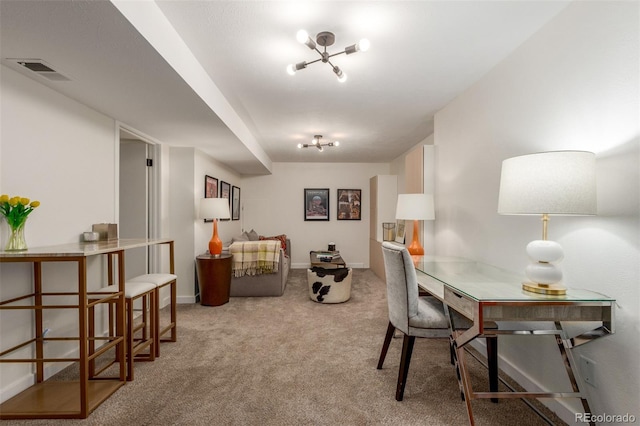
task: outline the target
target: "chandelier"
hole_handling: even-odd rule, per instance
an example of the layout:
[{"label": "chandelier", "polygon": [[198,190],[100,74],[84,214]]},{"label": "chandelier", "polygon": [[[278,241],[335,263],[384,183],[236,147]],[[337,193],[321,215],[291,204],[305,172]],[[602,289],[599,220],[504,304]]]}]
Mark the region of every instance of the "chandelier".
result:
[{"label": "chandelier", "polygon": [[[305,30],[299,30],[296,36],[297,40],[311,49],[316,51],[322,57],[310,62],[303,62],[288,65],[287,70],[288,74],[293,75],[298,71],[305,68],[309,65],[319,61],[329,64],[340,82],[346,81],[347,75],[337,66],[333,65],[329,59],[333,57],[344,53],[348,55],[360,51],[368,51],[370,44],[369,40],[363,39],[353,45],[346,47],[344,51],[332,54],[327,53],[327,47],[333,45],[335,41],[335,36],[332,32],[325,31],[318,33],[314,42]],[[317,45],[324,47],[323,51],[318,50]]]},{"label": "chandelier", "polygon": [[300,143],[296,146],[300,149],[302,148],[315,147],[321,152],[323,151],[325,146],[336,147],[340,146],[340,142],[338,141],[322,143],[322,135],[314,135],[313,140],[312,138],[311,144],[304,144]]}]

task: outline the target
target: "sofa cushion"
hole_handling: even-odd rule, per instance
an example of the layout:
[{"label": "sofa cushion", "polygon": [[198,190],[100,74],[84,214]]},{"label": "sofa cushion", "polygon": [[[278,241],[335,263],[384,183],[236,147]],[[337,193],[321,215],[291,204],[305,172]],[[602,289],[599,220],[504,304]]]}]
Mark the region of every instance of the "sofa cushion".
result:
[{"label": "sofa cushion", "polygon": [[259,235],[253,228],[252,230],[248,232],[244,231],[247,236],[249,241],[258,241],[259,239]]},{"label": "sofa cushion", "polygon": [[261,240],[277,240],[281,242],[281,246],[285,253],[287,252],[287,237],[284,233],[280,235],[267,237],[263,236],[259,236],[260,241]]}]

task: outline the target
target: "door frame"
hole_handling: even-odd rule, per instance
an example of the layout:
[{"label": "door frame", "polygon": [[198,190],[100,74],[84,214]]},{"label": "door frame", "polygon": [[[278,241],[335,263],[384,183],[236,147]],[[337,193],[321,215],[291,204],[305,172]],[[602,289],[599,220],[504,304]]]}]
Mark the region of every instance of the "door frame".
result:
[{"label": "door frame", "polygon": [[[115,124],[115,192],[115,198],[114,215],[118,224],[120,220],[119,214],[120,208],[120,195],[119,191],[120,183],[120,137],[121,129],[131,134],[143,142],[148,144],[148,156],[153,160],[153,165],[149,170],[147,177],[148,187],[147,195],[148,215],[148,228],[147,230],[148,238],[160,238],[161,234],[160,212],[161,210],[161,156],[162,152],[161,147],[161,143],[155,139],[120,121],[116,121]],[[154,248],[157,246],[149,246],[148,261],[148,272],[161,271],[161,266],[160,262],[161,256],[159,251]]]}]

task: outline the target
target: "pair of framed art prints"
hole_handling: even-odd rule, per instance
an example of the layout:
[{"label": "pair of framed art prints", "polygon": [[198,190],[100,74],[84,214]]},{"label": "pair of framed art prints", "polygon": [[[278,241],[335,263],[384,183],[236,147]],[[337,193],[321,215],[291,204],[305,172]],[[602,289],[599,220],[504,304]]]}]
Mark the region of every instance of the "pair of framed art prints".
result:
[{"label": "pair of framed art prints", "polygon": [[[304,221],[330,221],[330,189],[326,188],[304,188]],[[226,198],[229,202],[232,220],[240,220],[240,188],[236,186],[232,186],[228,183],[224,181],[220,181],[216,178],[205,175],[204,194],[204,198]],[[336,198],[338,207],[337,220],[361,220],[361,189],[338,189]]]},{"label": "pair of framed art prints", "polygon": [[228,183],[224,181],[218,181],[218,179],[207,175],[205,175],[204,196],[206,198],[226,198],[229,202],[229,206],[232,220],[240,220],[240,188],[236,186],[232,186]]},{"label": "pair of framed art prints", "polygon": [[[304,221],[330,221],[330,189],[326,188],[304,188]],[[361,220],[361,189],[337,189],[337,220]]]}]

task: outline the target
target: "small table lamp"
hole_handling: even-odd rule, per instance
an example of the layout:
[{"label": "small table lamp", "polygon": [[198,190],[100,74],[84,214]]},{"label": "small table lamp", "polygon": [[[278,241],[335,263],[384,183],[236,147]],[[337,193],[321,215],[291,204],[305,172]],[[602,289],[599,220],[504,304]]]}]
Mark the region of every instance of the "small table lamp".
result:
[{"label": "small table lamp", "polygon": [[222,251],[222,242],[218,236],[217,225],[217,219],[230,219],[229,201],[225,198],[204,198],[200,200],[199,211],[199,217],[202,219],[213,219],[213,234],[211,239],[209,242],[209,253],[213,255],[220,255]]},{"label": "small table lamp", "polygon": [[424,255],[424,250],[419,241],[419,220],[435,220],[434,205],[434,199],[432,194],[398,194],[396,213],[396,219],[405,220],[414,220],[413,233],[413,238],[412,242],[408,248],[410,255]]},{"label": "small table lamp", "polygon": [[558,151],[539,153],[514,157],[503,161],[501,175],[498,208],[498,213],[506,215],[542,215],[543,228],[542,239],[533,241],[527,245],[527,253],[534,262],[528,266],[525,271],[530,282],[523,283],[523,290],[544,294],[561,295],[566,294],[566,288],[559,283],[562,279],[562,272],[559,266],[552,262],[559,262],[564,256],[563,248],[557,243],[547,240],[547,228],[549,215],[595,215],[597,211],[596,192],[595,153],[582,151]]}]

